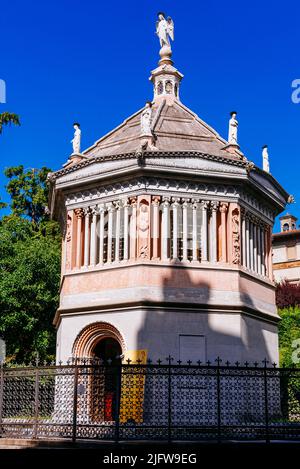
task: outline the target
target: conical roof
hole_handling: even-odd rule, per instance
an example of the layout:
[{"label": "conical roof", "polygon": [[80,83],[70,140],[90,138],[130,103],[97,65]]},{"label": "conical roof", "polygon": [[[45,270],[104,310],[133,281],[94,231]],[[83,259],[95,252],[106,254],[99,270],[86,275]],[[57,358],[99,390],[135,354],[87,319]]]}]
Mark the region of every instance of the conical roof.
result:
[{"label": "conical roof", "polygon": [[[237,149],[232,153],[227,151],[228,142],[223,139],[218,133],[178,100],[165,98],[154,102],[152,109],[152,130],[155,137],[155,147],[156,151],[185,152],[200,152],[200,153],[237,159],[241,159],[242,153]],[[125,120],[122,124],[100,139],[91,147],[84,152],[84,155],[88,157],[102,157],[114,155],[130,153],[135,151],[139,148],[141,139],[140,120],[143,108],[136,113]]]}]

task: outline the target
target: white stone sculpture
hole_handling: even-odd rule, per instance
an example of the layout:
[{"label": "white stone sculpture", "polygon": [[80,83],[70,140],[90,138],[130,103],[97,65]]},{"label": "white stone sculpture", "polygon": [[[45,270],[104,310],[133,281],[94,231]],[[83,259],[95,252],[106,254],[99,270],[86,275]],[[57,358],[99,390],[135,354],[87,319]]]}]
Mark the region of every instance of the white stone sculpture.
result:
[{"label": "white stone sculpture", "polygon": [[229,144],[236,145],[238,145],[237,140],[238,121],[237,120],[236,118],[237,114],[234,110],[230,115],[231,115],[231,119],[229,121],[229,131],[228,140]]},{"label": "white stone sculpture", "polygon": [[71,141],[71,142],[73,146],[73,154],[78,154],[80,153],[81,135],[80,125],[79,123],[75,123],[74,122],[73,127],[75,131],[74,133],[74,137]]},{"label": "white stone sculpture", "polygon": [[169,37],[170,38],[174,41],[174,23],[173,21],[169,16],[166,20],[165,15],[165,14],[159,11],[158,16],[158,20],[156,23],[156,34],[158,35],[160,43],[161,48],[165,46],[169,47],[171,49],[170,41]]},{"label": "white stone sculpture", "polygon": [[152,112],[152,103],[148,101],[146,104],[144,109],[141,115],[141,134],[143,135],[152,136],[151,124]]},{"label": "white stone sculpture", "polygon": [[269,173],[270,172],[269,157],[268,153],[268,149],[267,145],[264,145],[262,148],[263,166],[263,170]]}]

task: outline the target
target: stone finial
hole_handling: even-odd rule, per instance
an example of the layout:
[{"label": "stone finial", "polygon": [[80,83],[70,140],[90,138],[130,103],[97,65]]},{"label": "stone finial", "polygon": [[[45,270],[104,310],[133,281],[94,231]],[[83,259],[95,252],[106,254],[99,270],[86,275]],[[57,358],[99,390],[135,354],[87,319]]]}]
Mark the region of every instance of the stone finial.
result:
[{"label": "stone finial", "polygon": [[268,150],[268,146],[266,145],[265,144],[262,148],[263,167],[263,170],[269,173],[270,173],[269,157]]}]

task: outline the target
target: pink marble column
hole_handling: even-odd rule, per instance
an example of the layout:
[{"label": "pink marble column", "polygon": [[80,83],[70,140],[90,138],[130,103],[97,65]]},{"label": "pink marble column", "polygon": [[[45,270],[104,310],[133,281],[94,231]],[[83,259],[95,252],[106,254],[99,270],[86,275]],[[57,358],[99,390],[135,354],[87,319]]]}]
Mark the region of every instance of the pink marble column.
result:
[{"label": "pink marble column", "polygon": [[153,196],[152,199],[152,212],[151,223],[152,245],[152,259],[154,260],[158,260],[159,258],[159,235],[160,231],[159,227],[160,221],[159,207],[161,198],[160,196]]},{"label": "pink marble column", "polygon": [[227,262],[227,229],[226,216],[228,208],[228,203],[221,202],[220,206],[221,218],[221,261],[225,263]]},{"label": "pink marble column", "polygon": [[76,268],[80,268],[82,265],[82,224],[83,216],[84,214],[82,209],[81,208],[75,210],[75,214],[77,219],[76,248]]},{"label": "pink marble column", "polygon": [[130,257],[131,261],[136,259],[137,251],[137,232],[136,234],[137,226],[137,198],[135,197],[131,197],[130,200],[131,209],[130,230]]}]

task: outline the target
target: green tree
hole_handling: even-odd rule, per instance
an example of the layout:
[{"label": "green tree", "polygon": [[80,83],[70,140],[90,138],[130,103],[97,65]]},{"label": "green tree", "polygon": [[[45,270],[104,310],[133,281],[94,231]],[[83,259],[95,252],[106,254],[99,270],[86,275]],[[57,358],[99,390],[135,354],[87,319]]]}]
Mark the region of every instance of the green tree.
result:
[{"label": "green tree", "polygon": [[24,170],[23,164],[18,166],[6,168],[4,173],[9,180],[6,189],[11,198],[10,206],[12,215],[28,218],[35,224],[48,220],[48,216],[45,209],[47,207],[48,195],[47,176],[50,171],[50,169],[46,167],[39,169],[32,168]]},{"label": "green tree", "polygon": [[55,354],[55,331],[52,323],[58,302],[60,275],[60,236],[57,224],[50,221],[41,229],[26,219],[19,217],[3,220],[0,225],[0,307],[1,311],[0,322],[0,333],[6,341],[8,354],[17,362],[27,361],[33,358],[36,353],[43,359]]},{"label": "green tree", "polygon": [[293,345],[293,340],[300,340],[300,308],[296,306],[294,307],[290,307],[278,310],[281,317],[281,320],[279,324],[279,335],[280,357],[280,365],[282,366],[289,367],[295,364],[293,361],[293,353],[295,353],[296,349]]},{"label": "green tree", "polygon": [[1,134],[3,130],[3,126],[11,125],[12,124],[20,126],[20,120],[18,115],[13,113],[5,112],[4,112],[0,114],[0,134]]},{"label": "green tree", "polygon": [[6,168],[5,173],[9,181],[6,188],[11,200],[9,206],[11,212],[0,220],[0,335],[6,340],[7,352],[12,361],[21,362],[31,360],[38,353],[41,358],[53,357],[55,353],[55,330],[52,323],[58,304],[60,276],[61,237],[59,226],[56,222],[50,220],[46,210],[48,195],[47,176],[50,170],[45,167],[38,169],[26,169],[21,165],[16,167]]}]

